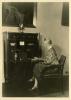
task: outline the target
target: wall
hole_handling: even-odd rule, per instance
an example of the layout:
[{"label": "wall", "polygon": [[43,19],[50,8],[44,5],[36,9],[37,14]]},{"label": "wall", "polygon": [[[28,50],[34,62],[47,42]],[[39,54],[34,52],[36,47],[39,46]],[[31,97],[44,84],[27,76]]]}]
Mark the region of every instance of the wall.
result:
[{"label": "wall", "polygon": [[[59,57],[61,55],[59,54],[64,54],[66,57],[66,62],[64,68],[64,74],[66,75],[68,71],[69,67],[68,69],[69,65],[69,27],[63,26],[61,25],[62,11],[63,3],[59,2],[60,3],[54,2],[56,3],[50,2],[52,3],[48,2],[50,3],[39,2],[37,8],[38,6],[37,11],[38,11],[37,14],[37,29],[40,33],[41,37],[40,38],[44,36],[45,37],[46,35],[46,37],[51,39],[53,41],[53,45],[54,44],[58,54]],[[42,43],[42,38],[41,41]]]}]

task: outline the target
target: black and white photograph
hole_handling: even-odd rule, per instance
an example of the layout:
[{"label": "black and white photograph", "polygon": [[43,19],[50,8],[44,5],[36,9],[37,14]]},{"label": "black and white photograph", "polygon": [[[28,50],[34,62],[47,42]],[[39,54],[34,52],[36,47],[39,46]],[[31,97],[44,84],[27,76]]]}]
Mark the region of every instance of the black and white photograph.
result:
[{"label": "black and white photograph", "polygon": [[2,86],[2,97],[69,97],[69,2],[2,2],[2,24],[3,52],[3,57]]}]

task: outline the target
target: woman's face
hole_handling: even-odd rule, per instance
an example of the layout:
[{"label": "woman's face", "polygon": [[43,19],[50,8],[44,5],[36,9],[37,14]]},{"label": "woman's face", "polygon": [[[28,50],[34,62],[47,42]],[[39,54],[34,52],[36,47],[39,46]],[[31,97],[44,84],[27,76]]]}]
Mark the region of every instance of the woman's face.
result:
[{"label": "woman's face", "polygon": [[45,44],[46,42],[48,46],[49,43],[49,40],[45,38],[44,41]]}]

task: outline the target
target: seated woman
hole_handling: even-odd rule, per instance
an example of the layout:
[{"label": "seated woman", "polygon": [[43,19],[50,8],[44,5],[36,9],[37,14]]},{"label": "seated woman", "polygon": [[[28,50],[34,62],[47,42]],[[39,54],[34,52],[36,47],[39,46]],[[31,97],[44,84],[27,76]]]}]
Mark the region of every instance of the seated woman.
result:
[{"label": "seated woman", "polygon": [[31,60],[34,62],[38,62],[35,64],[35,66],[33,70],[33,77],[28,81],[33,81],[35,78],[34,87],[33,85],[32,90],[36,89],[38,86],[38,81],[40,77],[40,73],[42,72],[45,67],[47,67],[47,65],[52,64],[58,64],[59,63],[58,60],[56,52],[52,45],[52,41],[50,40],[48,40],[44,39],[44,45],[46,46],[47,52],[46,57],[41,58],[33,57],[35,58]]}]

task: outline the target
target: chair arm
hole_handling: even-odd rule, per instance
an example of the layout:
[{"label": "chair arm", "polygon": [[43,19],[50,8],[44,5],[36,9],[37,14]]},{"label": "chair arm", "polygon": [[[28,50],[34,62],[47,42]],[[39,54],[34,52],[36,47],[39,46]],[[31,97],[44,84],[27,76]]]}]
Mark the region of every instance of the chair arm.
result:
[{"label": "chair arm", "polygon": [[63,66],[60,64],[55,64],[49,65],[51,64],[45,64],[48,65],[44,68],[54,68],[58,67],[59,68]]},{"label": "chair arm", "polygon": [[42,76],[47,70],[47,73],[51,73],[54,72],[54,74],[57,70],[58,73],[61,73],[63,68],[61,64],[53,65],[55,64],[51,65],[47,65],[43,70],[41,73]]}]

